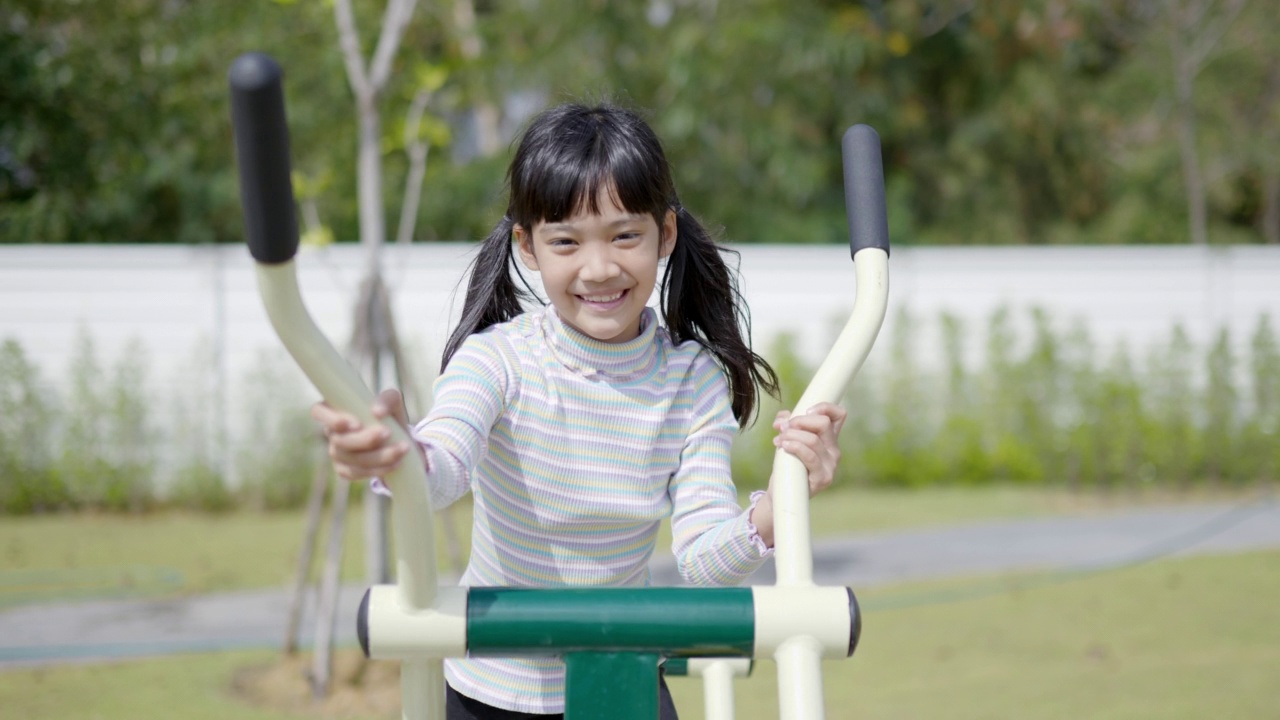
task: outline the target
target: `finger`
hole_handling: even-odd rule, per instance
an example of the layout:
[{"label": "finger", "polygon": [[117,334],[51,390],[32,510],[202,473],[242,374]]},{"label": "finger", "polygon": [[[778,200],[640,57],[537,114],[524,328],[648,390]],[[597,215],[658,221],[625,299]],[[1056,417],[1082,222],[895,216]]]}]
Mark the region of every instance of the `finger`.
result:
[{"label": "finger", "polygon": [[341,466],[346,467],[353,477],[363,477],[387,475],[395,471],[399,466],[409,449],[403,442],[373,450],[361,452],[347,452],[331,448],[331,456],[336,467]]},{"label": "finger", "polygon": [[777,435],[774,440],[775,446],[791,451],[791,448],[803,448],[815,457],[819,456],[824,445],[820,437],[814,433],[793,428]]},{"label": "finger", "polygon": [[830,431],[832,424],[832,419],[825,414],[819,413],[808,413],[806,414],[794,416],[787,422],[786,429],[791,430],[801,430],[815,434],[820,434]]},{"label": "finger", "polygon": [[396,412],[397,408],[402,407],[403,401],[399,391],[394,389],[387,389],[380,392],[376,397],[372,405],[372,409],[375,414],[381,417],[393,416]]},{"label": "finger", "polygon": [[332,407],[322,402],[312,404],[310,416],[324,428],[327,434],[339,433],[357,429],[362,425],[355,416]]},{"label": "finger", "polygon": [[343,463],[334,462],[333,466],[337,475],[345,480],[352,482],[363,480],[366,476],[361,475],[353,468]]},{"label": "finger", "polygon": [[379,394],[373,406],[374,415],[380,419],[391,418],[407,430],[410,425],[402,394],[397,389],[386,389]]},{"label": "finger", "polygon": [[780,448],[795,457],[803,464],[806,469],[811,490],[824,488],[831,484],[831,473],[817,448],[806,442],[793,438],[781,438]]},{"label": "finger", "polygon": [[792,414],[786,410],[780,410],[775,416],[772,427],[777,430],[782,430],[785,426],[787,421]]},{"label": "finger", "polygon": [[830,419],[832,423],[833,433],[838,435],[847,418],[848,414],[846,409],[833,403],[827,402],[823,402],[811,409],[810,412],[816,412],[826,416]]},{"label": "finger", "polygon": [[349,453],[356,453],[373,451],[387,446],[392,438],[391,430],[382,424],[377,424],[351,431],[334,433],[330,435],[330,446],[342,452]]}]

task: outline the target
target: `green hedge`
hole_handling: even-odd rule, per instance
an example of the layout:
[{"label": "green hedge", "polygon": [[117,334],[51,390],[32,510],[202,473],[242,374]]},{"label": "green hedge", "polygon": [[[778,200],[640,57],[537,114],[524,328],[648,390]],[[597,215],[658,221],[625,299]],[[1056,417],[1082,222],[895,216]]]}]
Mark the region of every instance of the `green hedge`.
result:
[{"label": "green hedge", "polygon": [[[1280,348],[1269,316],[1259,317],[1242,357],[1237,355],[1228,332],[1222,329],[1208,348],[1196,349],[1181,326],[1172,327],[1165,340],[1138,357],[1124,345],[1102,353],[1084,326],[1058,327],[1046,311],[1034,309],[1021,318],[1001,308],[977,331],[946,313],[937,318],[939,356],[927,367],[916,348],[924,333],[921,322],[905,309],[897,311],[844,401],[851,414],[842,436],[841,484],[894,487],[1012,483],[1080,488],[1124,488],[1153,485],[1177,489],[1200,485],[1226,486],[1280,480]],[[769,423],[777,404],[763,409],[760,422],[746,434],[735,457],[737,479],[746,486],[762,487],[773,451]],[[782,337],[768,353],[783,381],[783,406],[795,402],[811,374]],[[982,342],[980,366],[967,361],[973,342]]]},{"label": "green hedge", "polygon": [[[1061,327],[1042,309],[1019,315],[1001,308],[978,330],[945,313],[927,326],[906,309],[897,311],[844,401],[851,414],[841,438],[840,486],[911,487],[1005,483],[1083,488],[1228,486],[1280,480],[1280,347],[1269,317],[1260,316],[1242,353],[1224,329],[1207,348],[1196,348],[1180,326],[1138,358],[1125,345],[1102,353],[1084,326]],[[165,506],[217,511],[236,508],[277,509],[301,506],[323,452],[309,416],[303,378],[281,353],[264,353],[239,386],[244,407],[222,408],[210,379],[209,353],[199,348],[159,393],[142,348],[130,345],[111,368],[104,367],[86,330],[75,349],[66,383],[50,384],[15,340],[0,343],[0,512],[11,514],[87,509],[137,512]],[[782,399],[763,402],[759,419],[735,444],[734,477],[745,490],[766,486],[773,455],[771,419],[779,407],[792,407],[812,373],[784,335],[766,351],[782,381]],[[234,446],[220,436],[222,425],[239,428]],[[233,467],[237,480],[232,487],[220,468]],[[938,351],[925,354],[920,342],[932,339]]]},{"label": "green hedge", "polygon": [[[10,338],[0,345],[0,513],[17,514],[77,510],[140,512],[164,506],[216,512],[242,507],[270,510],[301,506],[322,453],[309,414],[300,374],[279,354],[264,353],[243,383],[247,402],[238,410],[228,410],[219,403],[208,348],[197,348],[192,361],[169,378],[153,378],[144,350],[137,342],[127,346],[111,369],[104,368],[88,331],[82,331],[69,364],[69,378],[55,386],[28,360],[20,344]],[[224,425],[244,428],[238,446],[228,448],[221,432]],[[238,477],[233,486],[224,475],[224,466]]]}]

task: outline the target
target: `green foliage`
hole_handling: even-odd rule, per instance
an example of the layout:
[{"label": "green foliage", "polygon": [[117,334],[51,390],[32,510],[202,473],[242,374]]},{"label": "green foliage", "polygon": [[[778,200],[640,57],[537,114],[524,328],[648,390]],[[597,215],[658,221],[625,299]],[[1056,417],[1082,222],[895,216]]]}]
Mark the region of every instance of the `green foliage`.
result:
[{"label": "green foliage", "polygon": [[[226,72],[234,56],[252,49],[273,53],[289,68],[289,90],[303,92],[332,107],[345,96],[340,59],[311,51],[330,42],[315,35],[332,27],[331,16],[319,2],[284,9],[269,3],[158,3],[131,0],[109,3],[83,3],[70,0],[18,0],[0,11],[0,64],[7,78],[0,100],[0,239],[9,242],[227,242],[241,238],[241,224],[231,148]],[[291,118],[296,144],[308,147],[316,125],[305,115]],[[330,128],[326,140],[340,163],[344,144]]]},{"label": "green foliage", "polygon": [[1148,414],[1146,453],[1154,480],[1182,488],[1189,486],[1195,477],[1193,465],[1201,438],[1196,426],[1196,405],[1194,396],[1189,391],[1195,381],[1192,365],[1194,357],[1193,347],[1182,325],[1177,323],[1172,331],[1168,345],[1154,349],[1148,362],[1147,404]]},{"label": "green foliage", "polygon": [[1280,477],[1280,346],[1268,315],[1262,315],[1251,339],[1250,363],[1253,412],[1246,418],[1240,437],[1241,455],[1244,465],[1243,477],[1247,480],[1273,480]]},{"label": "green foliage", "polygon": [[51,394],[40,376],[38,369],[28,361],[20,345],[12,339],[6,339],[0,346],[0,512],[18,514],[56,510],[68,504],[66,490],[55,473],[49,450],[55,412]]},{"label": "green foliage", "polygon": [[133,342],[125,351],[110,378],[102,368],[92,339],[86,329],[82,327],[71,362],[67,397],[63,405],[61,449],[57,462],[57,472],[74,502],[79,507],[114,511],[146,509],[153,499],[152,475],[155,447],[149,416],[149,400],[144,383],[146,368],[139,343]]},{"label": "green foliage", "polygon": [[157,422],[146,359],[136,341],[127,345],[108,373],[87,330],[82,328],[70,363],[62,397],[44,381],[15,340],[0,343],[0,513],[21,514],[80,509],[114,512],[140,512],[162,507],[176,507],[209,512],[222,512],[245,506],[263,511],[299,507],[305,501],[318,460],[314,430],[295,369],[269,354],[245,382],[251,400],[243,412],[248,419],[237,460],[241,484],[238,490],[230,484],[219,462],[225,441],[214,418],[227,410],[215,405],[207,362],[199,362],[179,373],[166,423]]},{"label": "green foliage", "polygon": [[[919,349],[933,327],[906,309],[898,309],[886,324],[886,336],[842,401],[850,414],[842,435],[838,486],[891,487],[1021,485],[1124,490],[1276,482],[1280,475],[1280,347],[1270,317],[1261,316],[1243,354],[1224,330],[1206,347],[1196,347],[1180,325],[1139,364],[1122,343],[1100,359],[1098,345],[1080,324],[1063,329],[1042,309],[1020,315],[1002,307],[988,318],[983,332],[974,332],[947,312],[936,318],[940,350],[931,357]],[[64,398],[51,390],[14,340],[0,345],[0,512],[14,514],[84,508],[132,512],[163,506],[218,512],[240,507],[269,510],[301,507],[322,457],[299,374],[279,352],[265,353],[237,391],[246,403],[230,410],[215,406],[208,370],[199,362],[179,374],[166,423],[158,423],[152,411],[144,358],[136,348],[125,349],[110,375],[103,371],[90,337],[82,333]],[[744,491],[766,488],[774,459],[772,419],[780,408],[793,408],[813,374],[784,334],[765,353],[780,377],[781,399],[764,398],[757,420],[739,436],[731,459],[736,484]],[[235,431],[235,485],[223,475],[224,440],[217,419],[224,415]],[[969,347],[982,345],[981,363],[973,363]]]},{"label": "green foliage", "polygon": [[237,508],[237,500],[219,469],[209,462],[201,459],[188,461],[178,468],[171,479],[171,484],[166,494],[167,505],[185,509],[213,513],[229,512]]},{"label": "green foliage", "polygon": [[1228,332],[1224,329],[1219,333],[1206,358],[1207,389],[1204,407],[1203,456],[1203,471],[1211,482],[1217,483],[1236,478],[1236,450],[1234,443],[1238,427],[1238,394],[1234,379],[1236,361]]},{"label": "green foliage", "polygon": [[775,432],[772,426],[775,417],[781,408],[794,406],[802,394],[810,376],[810,372],[793,348],[795,338],[784,333],[775,338],[766,354],[778,377],[779,387],[779,397],[775,398],[762,393],[755,421],[743,432],[735,443],[731,461],[735,480],[742,490],[766,489],[769,479],[776,449],[773,444]]},{"label": "green foliage", "polygon": [[[919,367],[910,358],[922,324],[910,313],[901,309],[886,323],[888,357],[873,356],[843,401],[851,416],[841,437],[843,458],[838,483],[889,487],[1022,483],[1070,487],[1137,490],[1152,484],[1181,489],[1195,484],[1273,482],[1280,478],[1280,445],[1274,441],[1279,426],[1280,351],[1268,317],[1261,318],[1251,343],[1246,376],[1227,336],[1222,332],[1208,349],[1195,349],[1182,326],[1175,326],[1166,345],[1155,348],[1140,371],[1122,343],[1101,363],[1095,342],[1079,324],[1065,331],[1056,328],[1045,311],[1034,309],[1028,314],[1029,342],[1009,309],[999,309],[988,319],[982,363],[977,369],[968,367],[965,342],[970,336],[956,317],[943,313],[937,319],[942,349],[936,367]],[[751,463],[737,468],[740,478],[752,487],[766,483],[767,476],[741,478],[741,472],[770,466],[759,458],[768,437],[750,438]],[[811,372],[783,347],[775,347],[769,358],[779,357],[791,376],[791,383],[801,389]]]},{"label": "green foliage", "polygon": [[[544,0],[534,3],[477,3],[475,28],[460,28],[447,9],[419,3],[382,98],[385,206],[388,219],[398,214],[406,171],[402,118],[417,92],[432,94],[418,134],[432,147],[417,225],[419,239],[482,238],[496,221],[509,140],[531,105],[607,99],[646,110],[669,149],[684,204],[742,242],[839,242],[844,235],[839,137],[847,125],[868,122],[882,135],[894,241],[924,243],[1182,242],[1186,240],[1186,201],[1176,127],[1170,118],[1174,76],[1165,5],[1114,0],[979,3],[786,1],[601,3],[596,0]],[[241,238],[226,84],[227,67],[236,56],[251,49],[271,53],[285,68],[294,166],[308,178],[330,174],[335,180],[314,199],[323,223],[340,242],[357,238],[355,113],[329,2],[168,3],[13,0],[0,16],[0,242],[234,242]],[[1258,241],[1278,168],[1280,93],[1274,92],[1279,38],[1266,3],[1253,2],[1208,55],[1194,85],[1199,150],[1206,173],[1213,237],[1219,241]],[[471,146],[480,111],[497,111],[503,128],[495,154]],[[373,49],[383,3],[355,4],[364,55]]]},{"label": "green foliage", "polygon": [[260,354],[257,366],[246,379],[244,386],[248,397],[244,415],[246,422],[237,461],[238,474],[241,484],[238,492],[250,509],[271,510],[300,506],[307,497],[317,461],[318,445],[315,423],[310,419],[298,369],[281,357],[282,351]]},{"label": "green foliage", "polygon": [[226,410],[217,392],[219,369],[215,367],[208,343],[201,341],[185,367],[181,367],[169,383],[170,410],[166,445],[176,457],[176,468],[165,474],[160,494],[164,504],[181,508],[210,512],[223,512],[235,509],[236,499],[219,465],[227,440],[222,426]]}]

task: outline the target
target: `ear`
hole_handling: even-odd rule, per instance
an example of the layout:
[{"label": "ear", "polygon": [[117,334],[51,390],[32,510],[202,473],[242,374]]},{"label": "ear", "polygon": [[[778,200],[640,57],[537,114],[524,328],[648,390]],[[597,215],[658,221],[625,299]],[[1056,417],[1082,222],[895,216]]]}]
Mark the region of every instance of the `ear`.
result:
[{"label": "ear", "polygon": [[665,258],[670,256],[674,249],[678,238],[678,228],[677,217],[675,211],[669,209],[664,217],[662,231],[662,238],[660,248],[660,258]]},{"label": "ear", "polygon": [[533,249],[533,239],[531,233],[527,232],[522,225],[517,224],[513,226],[513,237],[518,249],[521,258],[526,267],[532,271],[538,271],[538,266],[536,256]]}]

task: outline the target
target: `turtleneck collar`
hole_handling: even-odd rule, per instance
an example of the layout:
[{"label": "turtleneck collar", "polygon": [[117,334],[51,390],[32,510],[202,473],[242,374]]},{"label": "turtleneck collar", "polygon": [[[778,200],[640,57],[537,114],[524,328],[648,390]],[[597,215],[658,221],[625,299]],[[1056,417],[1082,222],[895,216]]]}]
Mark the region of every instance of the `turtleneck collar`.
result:
[{"label": "turtleneck collar", "polygon": [[589,377],[598,374],[618,378],[650,373],[659,355],[659,344],[654,341],[658,326],[656,313],[652,307],[646,307],[641,316],[639,334],[635,339],[620,343],[606,343],[586,335],[565,323],[551,305],[544,309],[543,329],[547,344],[560,362],[570,369]]}]

